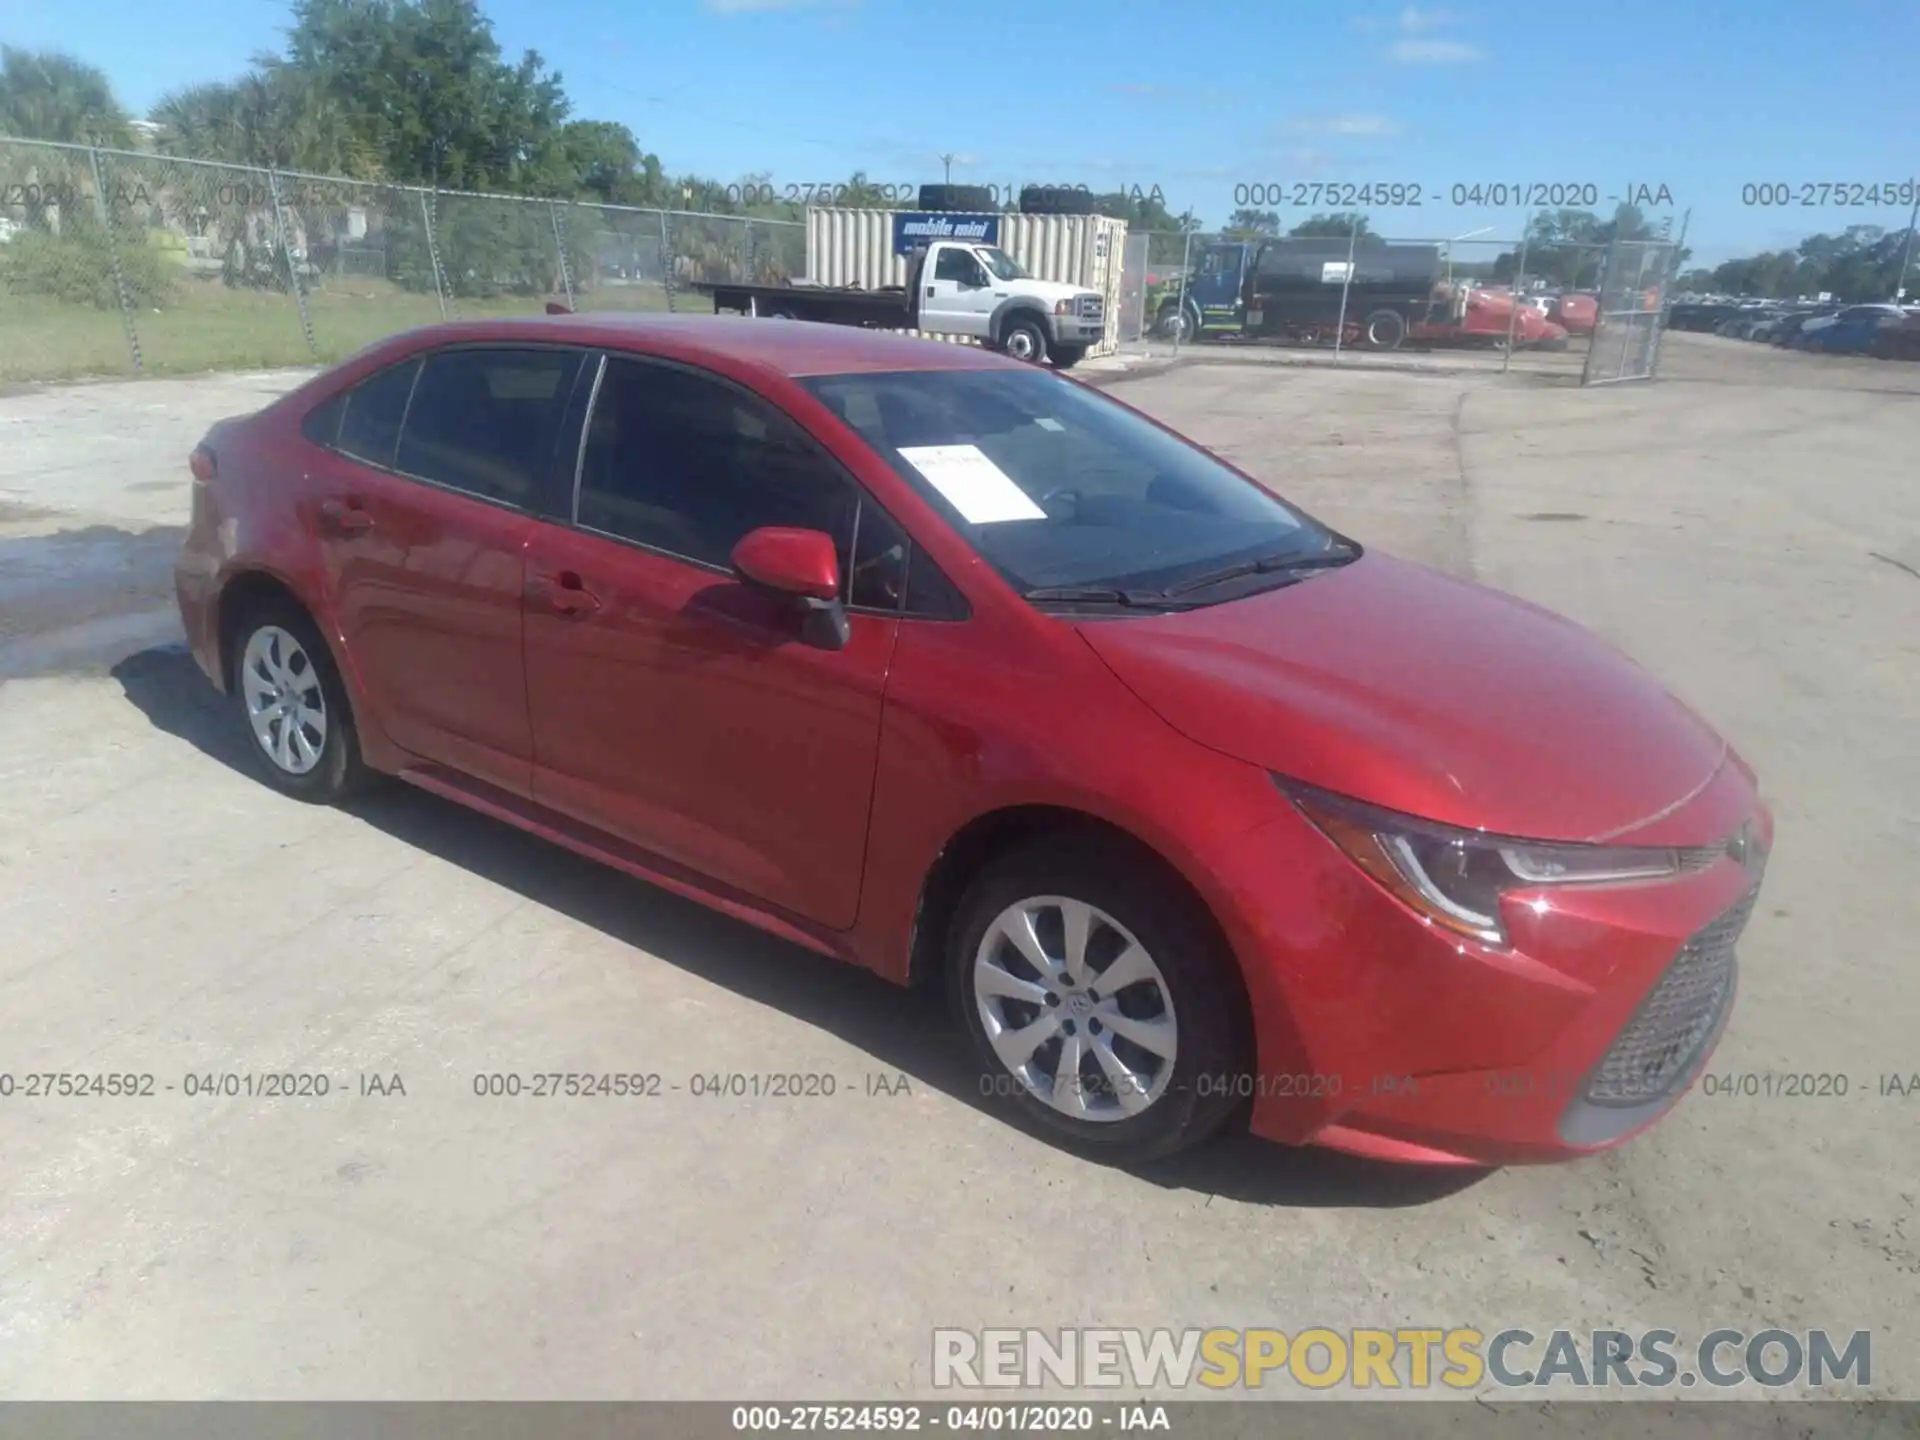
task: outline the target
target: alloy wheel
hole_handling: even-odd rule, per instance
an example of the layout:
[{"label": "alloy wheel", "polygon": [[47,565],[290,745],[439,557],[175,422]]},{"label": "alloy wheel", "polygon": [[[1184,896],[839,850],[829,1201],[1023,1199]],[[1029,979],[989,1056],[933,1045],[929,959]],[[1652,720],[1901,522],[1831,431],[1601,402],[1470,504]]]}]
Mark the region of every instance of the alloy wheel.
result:
[{"label": "alloy wheel", "polygon": [[264,625],[251,634],[241,660],[240,679],[248,720],[259,745],[270,761],[283,772],[297,776],[312,772],[326,748],[329,722],[324,691],[318,671],[298,639],[280,626]]},{"label": "alloy wheel", "polygon": [[1007,907],[986,929],[972,963],[972,989],[987,1040],[1005,1068],[1033,1097],[1071,1119],[1112,1123],[1141,1114],[1164,1094],[1172,1078],[1178,1051],[1178,1032],[1168,980],[1142,944],[1111,915],[1085,902],[1062,896],[1034,896]]}]

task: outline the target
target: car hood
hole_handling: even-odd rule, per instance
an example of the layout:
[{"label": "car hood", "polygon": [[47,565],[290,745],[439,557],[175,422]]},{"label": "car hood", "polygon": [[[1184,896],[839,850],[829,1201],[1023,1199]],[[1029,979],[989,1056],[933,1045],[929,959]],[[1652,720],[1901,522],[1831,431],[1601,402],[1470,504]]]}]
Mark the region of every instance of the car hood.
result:
[{"label": "car hood", "polygon": [[997,282],[996,288],[1004,284],[1013,293],[1030,296],[1050,303],[1099,293],[1085,287],[1063,282],[1054,282],[1034,279],[1009,282]]},{"label": "car hood", "polygon": [[[1321,788],[1450,824],[1541,840],[1602,840],[1628,834],[1668,814],[1705,787],[1728,756],[1724,741],[1640,667],[1588,631],[1535,605],[1390,556],[1370,553],[1350,565],[1237,601],[1166,616],[1080,623],[1080,633],[1117,676],[1168,723],[1203,745]],[[1713,843],[1722,836],[1672,837],[1668,843]]]}]

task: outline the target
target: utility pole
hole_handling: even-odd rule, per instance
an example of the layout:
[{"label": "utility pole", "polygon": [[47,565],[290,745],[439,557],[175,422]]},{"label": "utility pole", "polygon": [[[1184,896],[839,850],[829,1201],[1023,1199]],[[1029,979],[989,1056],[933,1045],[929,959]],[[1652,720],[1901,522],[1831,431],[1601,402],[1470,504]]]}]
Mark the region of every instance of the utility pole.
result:
[{"label": "utility pole", "polygon": [[945,183],[951,183],[951,164],[956,157],[955,153],[946,153],[939,156],[943,163]]},{"label": "utility pole", "polygon": [[1920,192],[1917,192],[1906,235],[1902,248],[1902,259],[1899,273],[1896,279],[1894,299],[1899,300],[1904,298],[1907,276],[1912,255],[1916,220],[1920,220]]}]

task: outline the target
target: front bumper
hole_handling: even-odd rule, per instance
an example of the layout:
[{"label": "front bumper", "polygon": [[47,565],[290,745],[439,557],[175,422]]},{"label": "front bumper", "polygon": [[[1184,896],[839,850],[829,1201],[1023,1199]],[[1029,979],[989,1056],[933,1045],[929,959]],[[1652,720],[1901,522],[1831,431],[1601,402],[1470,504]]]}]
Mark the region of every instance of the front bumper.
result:
[{"label": "front bumper", "polygon": [[1706,1066],[1730,1019],[1738,986],[1734,946],[1756,904],[1772,819],[1734,766],[1701,799],[1729,834],[1751,815],[1761,859],[1745,864],[1731,856],[1681,878],[1635,885],[1551,888],[1510,897],[1506,916],[1510,947],[1484,946],[1435,929],[1372,882],[1315,831],[1309,845],[1288,818],[1250,836],[1250,865],[1294,865],[1298,900],[1267,905],[1236,943],[1253,1006],[1259,1063],[1251,1088],[1251,1130],[1268,1140],[1324,1146],[1381,1159],[1424,1164],[1495,1165],[1560,1160],[1611,1148],[1649,1127],[1676,1105]]},{"label": "front bumper", "polygon": [[1104,320],[1067,316],[1055,316],[1052,321],[1055,343],[1092,345],[1099,342],[1104,336]]}]

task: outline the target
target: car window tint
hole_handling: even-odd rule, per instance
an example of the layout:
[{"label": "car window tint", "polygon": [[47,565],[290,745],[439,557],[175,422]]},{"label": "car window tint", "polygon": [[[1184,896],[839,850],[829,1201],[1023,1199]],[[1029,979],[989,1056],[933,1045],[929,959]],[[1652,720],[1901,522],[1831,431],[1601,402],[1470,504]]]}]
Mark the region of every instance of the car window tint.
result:
[{"label": "car window tint", "polygon": [[548,470],[573,379],[581,360],[579,352],[555,349],[472,348],[445,351],[428,357],[409,409],[399,447],[397,469],[473,495],[517,505],[528,503]]},{"label": "car window tint", "polygon": [[341,423],[349,396],[341,393],[307,413],[301,427],[303,436],[313,443],[330,448],[338,445]]},{"label": "car window tint", "polygon": [[871,499],[863,499],[859,511],[853,563],[848,582],[848,603],[854,607],[897,612],[905,595],[911,545],[907,536],[895,521]]},{"label": "car window tint", "polygon": [[609,361],[595,403],[582,456],[577,523],[716,567],[730,567],[733,547],[750,531],[767,525],[822,530],[834,538],[843,575],[847,575],[858,492],[788,418],[717,380],[668,366],[615,358]]},{"label": "car window tint", "polygon": [[392,467],[401,427],[420,366],[419,360],[411,360],[378,373],[359,384],[348,396],[344,415],[340,417],[337,448],[348,455],[382,467]]},{"label": "car window tint", "polygon": [[909,566],[903,610],[909,615],[936,619],[966,619],[970,614],[968,603],[945,574],[927,555],[923,549],[915,548],[909,555]]}]

